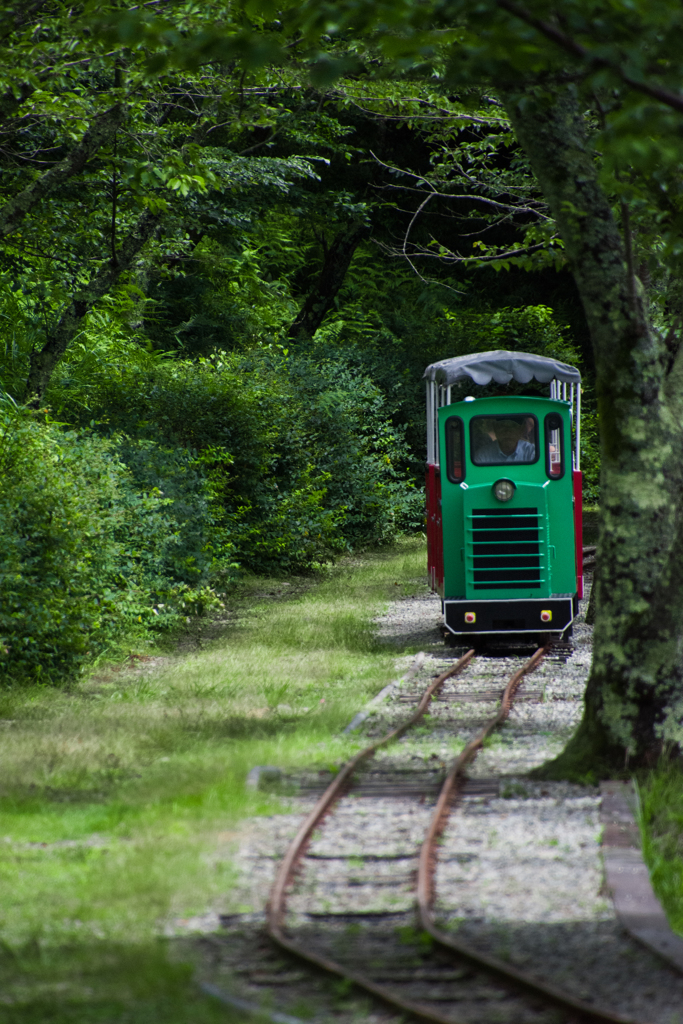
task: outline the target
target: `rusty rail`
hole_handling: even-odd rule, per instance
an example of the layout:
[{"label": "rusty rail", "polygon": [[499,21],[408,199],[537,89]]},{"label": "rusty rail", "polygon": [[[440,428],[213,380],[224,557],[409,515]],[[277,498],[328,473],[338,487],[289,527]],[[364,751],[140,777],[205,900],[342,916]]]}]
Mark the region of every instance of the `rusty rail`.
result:
[{"label": "rusty rail", "polygon": [[429,908],[432,902],[433,890],[433,881],[436,864],[436,846],[448,819],[452,802],[464,777],[465,769],[473,760],[487,738],[508,717],[516,691],[525,675],[534,670],[546,653],[547,647],[542,647],[537,650],[529,661],[513,675],[506,685],[497,714],[490,719],[480,733],[468,743],[451,768],[444,782],[430,826],[420,851],[417,892],[418,912],[424,927],[429,930],[425,922],[430,920]]},{"label": "rusty rail", "polygon": [[425,691],[415,712],[406,722],[360,752],[343,767],[321,797],[298,831],[278,871],[272,891],[267,913],[267,932],[271,939],[288,952],[329,973],[351,982],[394,1008],[431,1024],[453,1024],[453,1020],[411,1001],[399,997],[389,989],[356,972],[351,971],[333,961],[309,951],[286,936],[283,930],[287,888],[292,880],[298,862],[315,828],[329,812],[362,762],[369,759],[380,749],[398,738],[419,721],[434,696],[448,678],[456,675],[468,665],[475,653],[472,648],[451,669],[437,677]]},{"label": "rusty rail", "polygon": [[343,767],[321,797],[298,831],[278,871],[271,895],[267,921],[269,933],[282,928],[287,887],[290,882],[297,863],[313,831],[340,796],[356,770],[362,762],[371,758],[378,750],[399,738],[422,717],[433,697],[448,678],[456,675],[468,665],[475,653],[472,648],[453,667],[436,678],[425,691],[415,712],[404,723],[361,751]]},{"label": "rusty rail", "polygon": [[[432,917],[431,908],[437,844],[464,776],[465,767],[472,761],[488,736],[508,717],[516,691],[525,675],[533,671],[542,659],[549,647],[541,647],[508,681],[497,713],[465,748],[450,770],[444,783],[430,827],[421,849],[418,875],[417,908],[421,925],[440,946],[495,974],[512,988],[543,997],[554,1005],[571,1012],[573,1020],[577,1017],[586,1024],[636,1024],[627,1018],[598,1010],[494,958],[474,951],[440,930]],[[404,734],[422,717],[432,698],[448,678],[456,675],[468,665],[476,652],[470,650],[452,668],[435,679],[426,690],[415,712],[406,722],[360,752],[344,766],[319,800],[298,831],[277,873],[267,912],[267,933],[274,942],[289,953],[326,972],[347,981],[401,1012],[431,1024],[457,1024],[452,1017],[400,996],[390,989],[357,972],[305,948],[287,936],[283,930],[287,888],[293,879],[297,865],[314,830],[329,812],[348,786],[356,769],[379,750]]]},{"label": "rusty rail", "polygon": [[509,715],[516,691],[524,677],[535,669],[548,650],[547,646],[538,649],[529,661],[512,676],[505,689],[499,711],[464,749],[451,768],[444,782],[431,823],[420,852],[417,889],[418,918],[421,926],[443,948],[456,953],[479,967],[484,967],[512,985],[516,989],[543,996],[557,1007],[579,1014],[581,1020],[614,1024],[631,1024],[627,1018],[596,1009],[553,986],[546,984],[494,957],[476,952],[443,931],[437,926],[431,911],[434,894],[434,879],[438,856],[438,841],[446,826],[452,805],[465,778],[465,769],[474,759],[488,737]]}]

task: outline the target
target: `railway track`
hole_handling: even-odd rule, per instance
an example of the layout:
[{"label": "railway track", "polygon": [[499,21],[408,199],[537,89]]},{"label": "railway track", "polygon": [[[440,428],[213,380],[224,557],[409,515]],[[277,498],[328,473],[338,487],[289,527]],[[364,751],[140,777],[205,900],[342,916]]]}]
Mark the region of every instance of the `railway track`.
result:
[{"label": "railway track", "polygon": [[[284,951],[336,977],[343,984],[357,987],[396,1011],[417,1020],[448,1024],[460,1021],[562,1022],[629,1022],[629,1018],[594,1005],[472,947],[440,927],[434,915],[435,877],[439,846],[454,801],[466,783],[466,770],[491,734],[507,718],[520,685],[550,651],[550,646],[540,649],[511,675],[503,691],[465,691],[463,704],[500,702],[498,709],[472,737],[448,770],[421,845],[416,882],[417,929],[395,925],[405,918],[405,909],[362,909],[362,894],[369,888],[401,889],[411,884],[400,849],[392,857],[362,855],[363,869],[336,880],[338,885],[359,889],[358,910],[348,897],[317,912],[309,907],[308,924],[301,938],[293,938],[286,931],[286,900],[313,834],[351,791],[355,774],[376,754],[416,725],[434,700],[458,701],[458,693],[442,694],[444,683],[464,674],[476,655],[470,650],[451,668],[433,680],[420,697],[415,712],[401,725],[366,747],[341,769],[301,826],[278,870],[268,910],[268,934]],[[375,783],[374,795],[389,796],[402,790],[386,783],[384,790]],[[352,932],[356,940],[348,942],[348,925],[364,925]],[[318,873],[325,854],[313,856]],[[415,703],[414,696],[404,695],[400,704]],[[537,700],[537,691],[524,693],[526,700]]]},{"label": "railway track", "polygon": [[[416,598],[392,607],[386,626],[400,648],[408,642],[426,649],[419,671],[404,676],[359,727],[371,749],[345,773],[310,769],[281,780],[292,799],[288,813],[252,820],[237,852],[240,874],[218,931],[204,939],[203,976],[261,1006],[287,1010],[288,1020],[364,1024],[392,1024],[417,1019],[463,1024],[562,1024],[592,1020],[632,1020],[642,1024],[681,1024],[683,978],[640,947],[623,930],[603,889],[599,847],[600,797],[596,788],[530,781],[528,772],[560,751],[579,720],[591,652],[591,632],[580,620],[572,645],[550,651],[519,681],[511,713],[467,767],[461,757],[502,708],[502,693],[531,652],[513,648],[477,655],[452,675],[461,653],[441,648],[432,598]],[[286,857],[286,876],[268,910],[277,945],[265,936],[262,910]],[[439,824],[433,821],[449,768],[456,785]],[[427,684],[432,688],[425,717],[417,717]],[[410,716],[417,719],[406,733],[389,738]],[[431,857],[419,855],[432,825]],[[336,783],[328,808],[320,810],[323,793]],[[417,907],[418,881],[422,883],[421,919]],[[318,805],[318,824],[313,821],[312,804]]]}]

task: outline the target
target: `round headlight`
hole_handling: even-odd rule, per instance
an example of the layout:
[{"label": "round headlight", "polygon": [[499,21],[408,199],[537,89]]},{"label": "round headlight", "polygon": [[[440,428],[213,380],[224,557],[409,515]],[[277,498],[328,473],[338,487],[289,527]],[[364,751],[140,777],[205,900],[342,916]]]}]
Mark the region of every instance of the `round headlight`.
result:
[{"label": "round headlight", "polygon": [[495,497],[502,502],[507,502],[514,496],[515,486],[512,481],[506,479],[502,479],[495,482],[493,489]]}]

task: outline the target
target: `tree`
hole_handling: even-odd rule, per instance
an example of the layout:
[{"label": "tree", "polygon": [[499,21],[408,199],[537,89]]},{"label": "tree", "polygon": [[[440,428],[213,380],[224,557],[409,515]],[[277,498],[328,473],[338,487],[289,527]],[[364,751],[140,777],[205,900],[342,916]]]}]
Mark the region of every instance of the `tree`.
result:
[{"label": "tree", "polygon": [[[371,75],[378,58],[415,75],[439,73],[444,87],[466,92],[487,82],[501,96],[560,232],[589,322],[596,365],[601,428],[603,522],[599,548],[598,599],[594,656],[584,720],[570,747],[550,771],[568,776],[604,775],[632,764],[651,764],[663,751],[680,749],[683,702],[683,538],[681,523],[681,368],[678,291],[671,285],[683,247],[681,192],[676,179],[683,156],[679,118],[683,108],[680,92],[683,12],[670,0],[642,6],[538,1],[526,6],[502,0],[474,4],[471,0],[414,5],[405,0],[343,3],[310,0],[299,6],[268,7],[269,26],[264,22],[241,40],[252,55],[259,34],[281,53],[287,37],[309,56],[313,79],[331,82],[350,70]],[[659,240],[659,258],[639,269],[632,212],[636,213],[642,235]]]},{"label": "tree", "polygon": [[321,242],[324,256],[323,265],[318,278],[305,300],[304,304],[289,328],[288,335],[294,340],[301,336],[313,337],[332,307],[342,285],[354,254],[361,241],[370,235],[370,227],[365,224],[357,224],[337,233],[329,245],[322,235]]},{"label": "tree", "polygon": [[6,202],[0,211],[0,236],[5,237],[15,232],[31,209],[46,198],[68,179],[82,171],[86,164],[99,150],[102,146],[113,141],[124,120],[124,112],[121,105],[116,105],[95,118],[80,142],[71,149],[64,158],[46,171]]},{"label": "tree", "polygon": [[[661,277],[677,264],[675,239],[680,239],[677,192],[661,201],[672,182],[669,169],[683,158],[667,108],[679,111],[682,105],[668,84],[679,72],[680,52],[673,48],[682,28],[680,13],[669,4],[613,15],[605,8],[536,5],[533,12],[502,0],[488,24],[489,39],[478,33],[488,67],[558,227],[581,296],[593,343],[601,434],[601,486],[602,521],[599,552],[594,654],[582,724],[563,754],[544,769],[545,776],[607,775],[631,766],[652,765],[661,754],[680,750],[683,701],[683,536],[681,532],[683,435],[681,431],[683,359],[677,293],[667,286],[647,297],[648,265],[643,263],[639,279],[630,202],[639,212],[639,226],[653,236],[653,222],[661,225],[660,246],[669,268],[648,261]],[[665,149],[659,167],[653,167],[652,154]],[[664,19],[672,36],[661,35]],[[646,128],[642,121],[647,110],[652,117]],[[663,292],[665,310],[655,308]],[[478,28],[481,8],[472,20]],[[509,42],[501,49],[502,33]]]},{"label": "tree", "polygon": [[[158,273],[173,273],[173,262],[182,262],[204,236],[225,232],[230,202],[238,208],[245,194],[262,206],[287,199],[296,180],[316,177],[312,163],[291,153],[282,158],[264,156],[258,141],[242,156],[236,143],[255,129],[269,126],[270,108],[267,95],[245,95],[239,70],[213,61],[199,72],[177,67],[164,72],[159,62],[173,45],[165,41],[155,48],[156,68],[151,74],[144,40],[109,47],[100,28],[114,14],[126,15],[127,5],[114,1],[108,4],[85,3],[76,10],[58,3],[36,4],[7,12],[0,34],[0,141],[0,164],[4,171],[0,202],[0,271],[7,294],[18,296],[32,342],[18,353],[24,383],[15,392],[41,403],[55,368],[75,338],[82,336],[90,312],[123,285],[140,296],[139,280],[150,277],[150,262]],[[209,25],[230,25],[229,5],[203,10],[184,3],[174,6],[174,32],[198,34]]]},{"label": "tree", "polygon": [[[382,246],[391,257],[405,260],[422,277],[421,267],[437,264],[455,267],[507,269],[512,265],[531,269],[562,265],[564,257],[558,232],[537,183],[516,142],[509,118],[497,101],[494,107],[492,97],[483,97],[475,113],[463,111],[462,104],[444,98],[436,108],[441,116],[420,131],[430,157],[430,170],[417,173],[405,167],[387,167],[394,177],[385,188],[410,206],[413,210],[400,243]],[[427,232],[420,229],[427,214],[431,214],[432,221]],[[457,240],[457,249],[452,247],[454,234]],[[455,232],[449,221],[457,224]]]},{"label": "tree", "polygon": [[581,775],[587,768],[608,773],[629,764],[654,764],[666,744],[680,743],[680,710],[683,697],[683,586],[683,532],[680,519],[683,487],[683,357],[679,339],[659,335],[652,327],[643,288],[630,269],[625,246],[600,181],[594,151],[587,137],[575,86],[561,86],[552,98],[506,89],[507,106],[518,138],[527,153],[559,227],[582,296],[595,353],[602,448],[602,524],[597,578],[598,596],[594,652],[583,722],[564,753],[545,773],[552,775]]},{"label": "tree", "polygon": [[120,275],[131,269],[136,258],[146,243],[159,229],[162,214],[145,210],[127,234],[115,257],[105,263],[85,287],[74,294],[56,324],[48,332],[48,336],[41,348],[30,353],[26,392],[28,398],[40,400],[46,391],[55,367],[68,348],[69,344],[81,330],[84,318],[100,299],[111,293]]}]

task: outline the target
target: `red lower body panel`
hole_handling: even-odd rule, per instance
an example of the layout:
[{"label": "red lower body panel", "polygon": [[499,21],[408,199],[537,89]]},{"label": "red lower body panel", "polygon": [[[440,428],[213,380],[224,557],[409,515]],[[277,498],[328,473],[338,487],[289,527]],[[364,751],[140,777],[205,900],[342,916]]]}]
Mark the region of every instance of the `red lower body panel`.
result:
[{"label": "red lower body panel", "polygon": [[574,510],[575,543],[576,555],[577,594],[579,599],[583,598],[583,543],[582,520],[582,471],[574,470],[572,474],[573,480]]},{"label": "red lower body panel", "polygon": [[442,521],[441,512],[441,484],[439,468],[433,465],[428,465],[426,475],[426,520],[428,551],[428,572],[431,589],[443,595],[444,585]]}]

